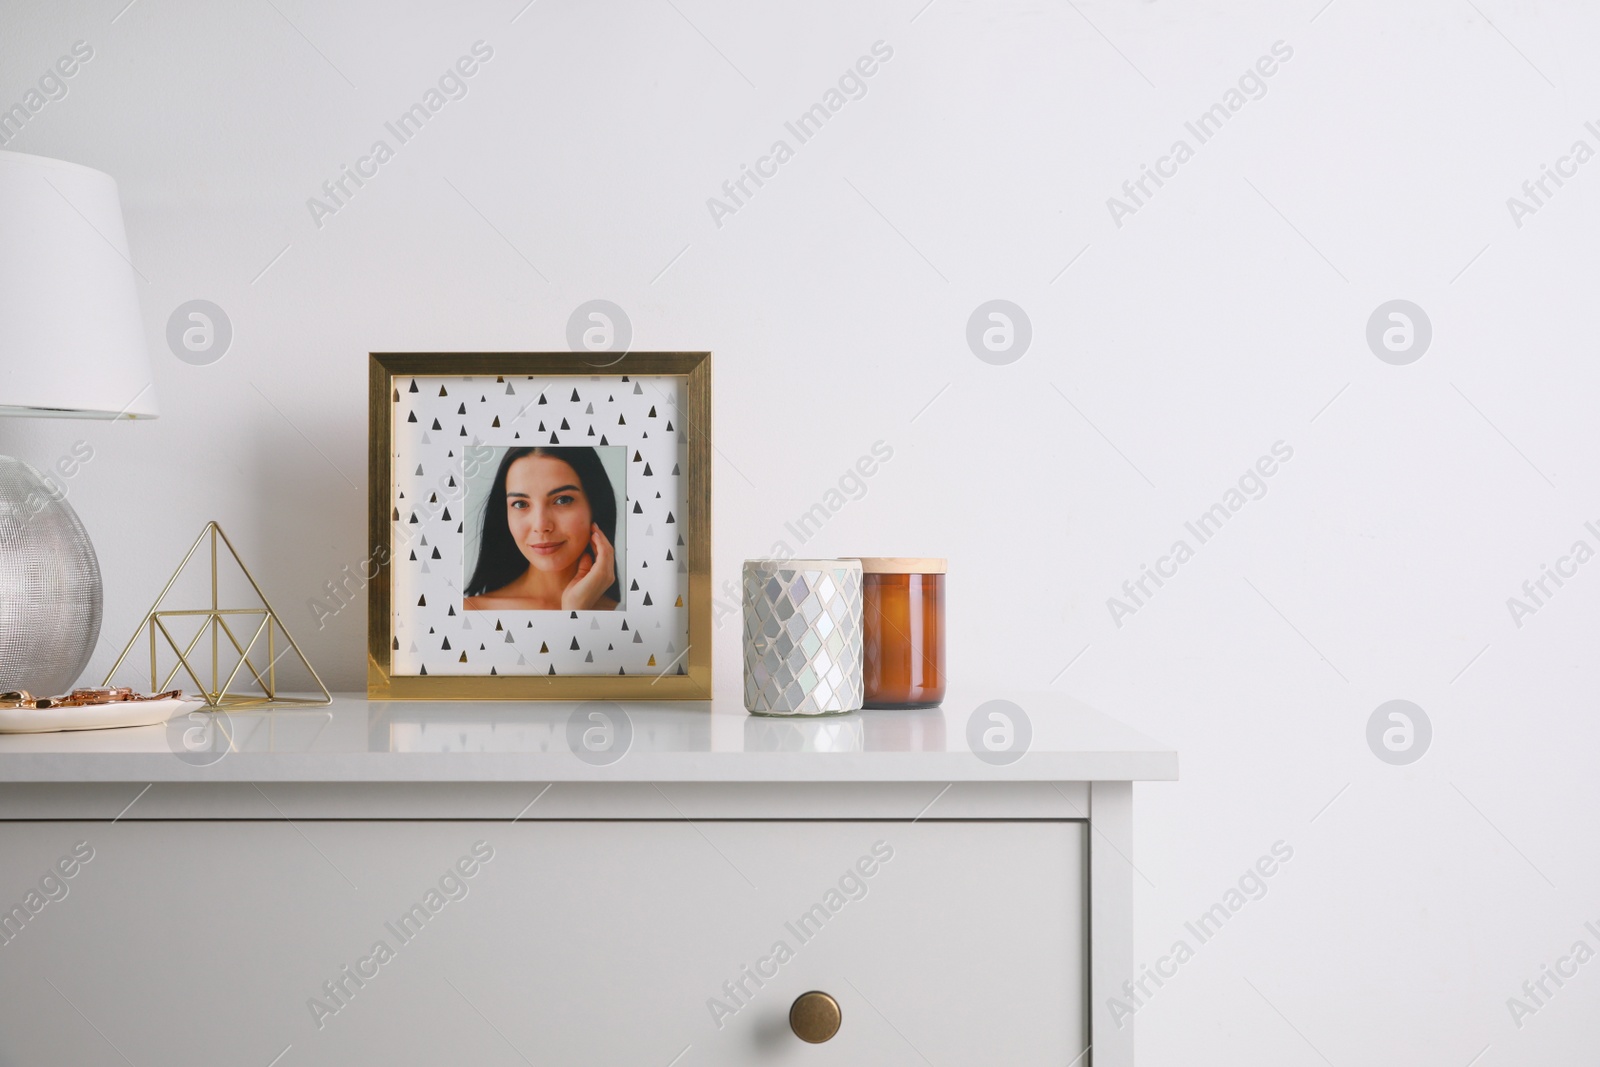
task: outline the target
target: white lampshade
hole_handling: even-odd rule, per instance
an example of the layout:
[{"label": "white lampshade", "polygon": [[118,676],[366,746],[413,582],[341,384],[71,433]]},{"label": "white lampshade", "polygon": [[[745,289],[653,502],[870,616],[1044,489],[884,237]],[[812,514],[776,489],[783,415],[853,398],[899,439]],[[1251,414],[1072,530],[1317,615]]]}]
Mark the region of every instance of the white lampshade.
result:
[{"label": "white lampshade", "polygon": [[158,410],[136,287],[140,284],[131,260],[115,181],[107,174],[79,165],[25,154],[0,152],[0,415],[53,416],[87,418],[156,417]]}]

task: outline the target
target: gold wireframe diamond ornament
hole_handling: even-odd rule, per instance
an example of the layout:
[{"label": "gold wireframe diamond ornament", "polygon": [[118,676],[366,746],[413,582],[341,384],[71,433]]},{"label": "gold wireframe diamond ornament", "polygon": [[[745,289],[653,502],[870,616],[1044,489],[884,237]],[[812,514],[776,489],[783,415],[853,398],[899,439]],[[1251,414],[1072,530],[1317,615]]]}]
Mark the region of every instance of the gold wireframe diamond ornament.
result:
[{"label": "gold wireframe diamond ornament", "polygon": [[[257,707],[266,705],[305,706],[332,704],[331,695],[282,623],[220,526],[214,520],[205,526],[108,673],[104,684],[109,686],[143,632],[148,628],[150,645],[150,692],[165,691],[181,670],[186,674],[209,709]],[[210,608],[163,609],[163,603],[204,543],[210,542]],[[219,593],[219,541],[259,602],[259,606],[223,607]],[[292,653],[323,695],[319,698],[280,696],[278,661]],[[202,681],[204,650],[201,641],[210,634],[210,685]],[[163,643],[176,658],[163,679],[160,675]],[[228,663],[233,664],[224,680],[221,674]],[[186,629],[199,621],[192,636]]]}]

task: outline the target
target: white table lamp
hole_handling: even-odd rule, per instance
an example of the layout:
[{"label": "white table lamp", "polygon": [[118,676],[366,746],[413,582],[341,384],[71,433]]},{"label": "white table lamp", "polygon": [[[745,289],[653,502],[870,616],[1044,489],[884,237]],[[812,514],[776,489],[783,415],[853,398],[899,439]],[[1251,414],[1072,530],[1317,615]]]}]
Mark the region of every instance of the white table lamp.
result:
[{"label": "white table lamp", "polygon": [[[105,419],[156,417],[157,407],[137,288],[114,179],[78,164],[0,151],[0,415]],[[93,547],[83,526],[61,491],[26,463],[0,455],[0,691],[25,689],[37,696],[62,694],[77,680],[93,652],[101,623],[101,580]]]}]

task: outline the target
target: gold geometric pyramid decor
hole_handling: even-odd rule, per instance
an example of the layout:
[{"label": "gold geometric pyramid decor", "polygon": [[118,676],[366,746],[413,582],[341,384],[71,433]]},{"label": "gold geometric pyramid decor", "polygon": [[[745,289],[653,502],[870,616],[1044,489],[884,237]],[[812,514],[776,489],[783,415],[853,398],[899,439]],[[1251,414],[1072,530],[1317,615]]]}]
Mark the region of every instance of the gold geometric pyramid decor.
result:
[{"label": "gold geometric pyramid decor", "polygon": [[[150,640],[150,692],[164,692],[181,669],[193,683],[208,709],[236,709],[269,705],[304,706],[332,704],[331,695],[277,616],[220,526],[215,521],[207,523],[106,676],[108,686],[147,626]],[[162,603],[178,582],[203,542],[210,541],[210,608],[164,609]],[[259,601],[259,606],[223,608],[219,594],[219,541]],[[292,652],[322,694],[322,699],[282,697],[279,693],[277,662]],[[177,658],[163,679],[158,677],[163,644]],[[205,656],[202,641],[209,635],[209,686],[201,680]],[[225,679],[221,675],[228,664],[233,664]]]}]

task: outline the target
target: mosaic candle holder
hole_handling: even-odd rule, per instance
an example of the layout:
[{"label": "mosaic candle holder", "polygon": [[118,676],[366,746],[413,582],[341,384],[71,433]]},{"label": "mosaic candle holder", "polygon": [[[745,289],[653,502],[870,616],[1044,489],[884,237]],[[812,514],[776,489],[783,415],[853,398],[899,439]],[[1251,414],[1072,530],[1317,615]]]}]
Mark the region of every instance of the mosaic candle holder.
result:
[{"label": "mosaic candle holder", "polygon": [[745,707],[754,714],[787,715],[831,714],[861,709],[863,701],[862,568],[859,560],[749,560],[743,566]]}]

